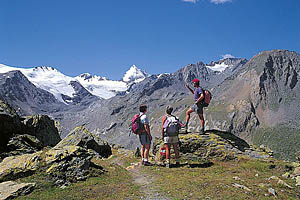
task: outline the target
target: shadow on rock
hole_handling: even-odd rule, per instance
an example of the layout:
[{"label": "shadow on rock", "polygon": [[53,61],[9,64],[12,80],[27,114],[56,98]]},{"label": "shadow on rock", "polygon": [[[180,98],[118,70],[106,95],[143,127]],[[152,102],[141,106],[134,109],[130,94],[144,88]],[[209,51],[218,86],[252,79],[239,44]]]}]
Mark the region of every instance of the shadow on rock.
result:
[{"label": "shadow on rock", "polygon": [[213,130],[209,130],[205,131],[205,135],[206,134],[210,132],[211,132],[219,136],[224,139],[230,144],[236,148],[243,152],[245,152],[245,150],[250,148],[249,144],[244,140],[240,138],[229,132],[222,131],[214,129]]},{"label": "shadow on rock", "polygon": [[212,162],[209,162],[205,163],[198,163],[188,164],[190,168],[208,168],[214,165],[214,163]]}]

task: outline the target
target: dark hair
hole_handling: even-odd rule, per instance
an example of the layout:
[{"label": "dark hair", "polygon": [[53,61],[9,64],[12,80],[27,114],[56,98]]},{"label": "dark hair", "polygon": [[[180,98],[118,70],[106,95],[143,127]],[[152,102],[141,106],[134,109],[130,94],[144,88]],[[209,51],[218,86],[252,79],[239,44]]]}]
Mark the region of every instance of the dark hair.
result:
[{"label": "dark hair", "polygon": [[192,82],[197,86],[200,86],[200,82],[198,81],[194,81],[196,82]]},{"label": "dark hair", "polygon": [[173,111],[173,107],[169,106],[167,106],[166,111],[167,114],[171,115],[172,111]]},{"label": "dark hair", "polygon": [[139,107],[140,112],[145,112],[147,110],[147,106],[144,104],[140,105],[140,109]]}]

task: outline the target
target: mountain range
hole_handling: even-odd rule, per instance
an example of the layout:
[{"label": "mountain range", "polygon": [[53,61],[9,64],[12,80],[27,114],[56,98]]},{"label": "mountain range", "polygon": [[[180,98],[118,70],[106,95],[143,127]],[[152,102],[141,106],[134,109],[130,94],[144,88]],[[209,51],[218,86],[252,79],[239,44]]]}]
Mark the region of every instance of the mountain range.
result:
[{"label": "mountain range", "polygon": [[[213,97],[211,104],[204,111],[207,130],[216,130],[235,134],[250,143],[268,145],[274,152],[275,156],[286,159],[294,159],[294,153],[299,150],[300,140],[300,115],[298,111],[300,105],[299,90],[300,57],[298,53],[286,50],[273,50],[260,53],[249,60],[240,58],[229,58],[207,64],[200,62],[188,65],[172,73],[150,75],[140,70],[136,66],[132,66],[120,81],[114,81],[104,77],[82,74],[74,78],[65,76],[57,70],[49,67],[40,67],[29,69],[15,68],[11,70],[5,70],[8,66],[0,65],[0,96],[14,107],[19,107],[23,113],[46,113],[59,121],[62,127],[62,137],[66,136],[75,126],[84,125],[90,130],[111,143],[120,144],[126,148],[133,149],[139,144],[137,137],[129,134],[129,127],[132,116],[137,113],[140,104],[147,104],[152,133],[155,137],[160,135],[161,119],[164,114],[167,105],[173,105],[175,114],[184,122],[186,110],[193,104],[192,94],[184,87],[186,83],[191,83],[194,78],[198,78],[202,87],[210,90]],[[200,131],[200,123],[197,115],[192,115],[188,129],[195,131]],[[52,76],[48,81],[41,81]]]},{"label": "mountain range", "polygon": [[[126,93],[127,89],[133,84],[140,82],[148,76],[147,73],[139,69],[134,65],[125,73],[123,79],[119,81],[109,80],[108,78],[85,73],[75,77],[66,76],[54,68],[44,66],[26,69],[22,68],[12,67],[0,64],[1,94],[2,98],[18,108],[18,109],[22,114],[43,113],[50,113],[60,111],[82,109],[98,99],[107,99],[119,94]],[[47,102],[44,103],[45,99]]]}]

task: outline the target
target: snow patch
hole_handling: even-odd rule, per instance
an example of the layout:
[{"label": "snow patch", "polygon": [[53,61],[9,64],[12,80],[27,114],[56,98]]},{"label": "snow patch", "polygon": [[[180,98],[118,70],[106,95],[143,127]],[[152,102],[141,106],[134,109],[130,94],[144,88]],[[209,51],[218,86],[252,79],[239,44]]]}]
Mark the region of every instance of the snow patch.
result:
[{"label": "snow patch", "polygon": [[213,66],[206,65],[206,67],[214,71],[217,71],[222,72],[227,68],[230,66],[225,64],[226,63],[222,63],[220,64],[216,64]]}]

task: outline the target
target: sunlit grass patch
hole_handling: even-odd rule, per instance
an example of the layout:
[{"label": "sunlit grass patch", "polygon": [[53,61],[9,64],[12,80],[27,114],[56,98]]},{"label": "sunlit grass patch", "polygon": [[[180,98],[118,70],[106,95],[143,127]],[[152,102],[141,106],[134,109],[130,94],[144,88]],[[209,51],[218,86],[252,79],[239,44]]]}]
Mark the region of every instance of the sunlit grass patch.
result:
[{"label": "sunlit grass patch", "polygon": [[[268,193],[268,188],[274,188],[278,195],[278,199],[296,199],[300,191],[298,188],[290,189],[277,183],[279,179],[270,179],[270,177],[275,176],[281,179],[291,186],[295,187],[295,181],[291,179],[285,179],[281,176],[285,171],[285,163],[280,161],[272,162],[274,161],[250,160],[241,160],[224,162],[220,161],[213,161],[214,164],[208,167],[199,167],[191,168],[187,165],[183,165],[178,168],[170,168],[170,169],[158,166],[150,168],[143,168],[149,173],[157,174],[157,181],[153,183],[162,193],[167,195],[172,199],[273,199]],[[234,187],[233,184],[243,185],[250,190]],[[260,183],[264,185],[264,187],[259,187]]]},{"label": "sunlit grass patch", "polygon": [[71,199],[105,199],[110,200],[133,199],[139,199],[140,195],[139,186],[132,183],[132,177],[128,171],[123,167],[115,163],[111,163],[111,159],[116,159],[120,155],[115,155],[117,156],[113,156],[109,159],[101,160],[103,159],[93,159],[92,161],[96,164],[103,167],[104,173],[96,177],[90,177],[85,181],[74,183],[67,187],[63,189],[59,187],[54,185],[46,174],[41,172],[29,177],[24,178],[19,181],[24,182],[37,182],[37,188],[30,194],[26,196],[17,198],[22,200],[35,199],[52,200],[54,199],[58,200],[62,199],[66,200]]}]

